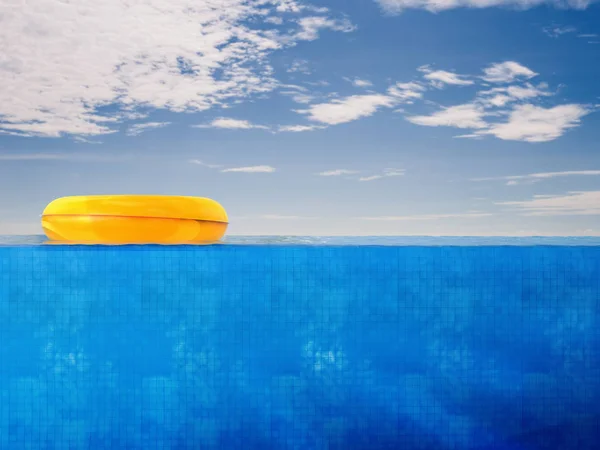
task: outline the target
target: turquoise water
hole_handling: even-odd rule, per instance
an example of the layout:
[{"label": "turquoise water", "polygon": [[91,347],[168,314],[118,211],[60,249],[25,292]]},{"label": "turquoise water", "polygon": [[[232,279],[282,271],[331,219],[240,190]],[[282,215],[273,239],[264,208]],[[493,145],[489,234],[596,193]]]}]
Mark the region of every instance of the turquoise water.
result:
[{"label": "turquoise water", "polygon": [[598,449],[600,410],[600,247],[596,238],[354,238],[232,237],[222,246],[47,246],[40,237],[2,238],[0,249],[0,448],[85,449],[121,448],[138,449],[382,449]]}]

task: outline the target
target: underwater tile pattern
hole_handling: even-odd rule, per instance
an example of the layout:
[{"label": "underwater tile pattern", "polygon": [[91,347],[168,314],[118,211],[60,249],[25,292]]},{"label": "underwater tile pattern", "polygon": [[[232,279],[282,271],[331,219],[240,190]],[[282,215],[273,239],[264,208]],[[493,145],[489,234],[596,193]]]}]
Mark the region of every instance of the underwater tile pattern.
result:
[{"label": "underwater tile pattern", "polygon": [[240,246],[174,247],[146,246],[42,246],[0,247],[0,449],[461,449],[600,449],[600,247],[580,247]]}]

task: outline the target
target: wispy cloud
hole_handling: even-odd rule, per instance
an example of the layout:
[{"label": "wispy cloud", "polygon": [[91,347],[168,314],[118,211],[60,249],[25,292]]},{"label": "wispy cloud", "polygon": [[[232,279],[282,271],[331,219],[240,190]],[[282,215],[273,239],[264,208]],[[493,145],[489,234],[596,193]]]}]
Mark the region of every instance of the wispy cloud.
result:
[{"label": "wispy cloud", "polygon": [[313,16],[309,17],[304,17],[298,20],[301,29],[294,36],[295,40],[301,40],[312,41],[318,38],[321,30],[329,30],[347,33],[355,30],[356,28],[351,22],[346,19],[337,20],[322,16]]},{"label": "wispy cloud", "polygon": [[299,91],[307,92],[308,90],[306,87],[295,84],[280,84],[278,87],[282,89],[296,90]]},{"label": "wispy cloud", "polygon": [[[381,173],[370,175],[358,177],[350,177],[362,182],[372,181],[388,177],[396,177],[405,175],[405,169],[385,168]],[[334,177],[348,175],[348,176],[355,175],[359,174],[361,172],[357,170],[345,169],[335,169],[317,173],[318,176]]]},{"label": "wispy cloud", "polygon": [[341,169],[334,169],[336,170],[331,170],[318,173],[317,175],[322,176],[334,176],[351,175],[359,173],[359,172],[355,170]]},{"label": "wispy cloud", "polygon": [[135,124],[129,127],[126,134],[129,136],[136,136],[146,131],[153,129],[162,128],[170,125],[170,122],[149,122],[147,123]]},{"label": "wispy cloud", "polygon": [[291,97],[294,102],[302,104],[308,104],[314,101],[316,97],[314,94],[310,94],[300,91],[281,91],[281,94],[287,96]]},{"label": "wispy cloud", "polygon": [[328,125],[336,125],[353,121],[361,118],[370,116],[382,108],[387,108],[404,103],[410,104],[414,100],[422,97],[422,91],[426,89],[420,84],[412,82],[413,83],[396,83],[388,89],[386,94],[374,94],[355,95],[312,105],[306,109],[296,110],[298,113],[307,115],[309,120],[322,123]]},{"label": "wispy cloud", "polygon": [[35,135],[35,134],[27,132],[21,131],[12,131],[0,129],[0,135],[16,136],[21,137],[31,137]]},{"label": "wispy cloud", "polygon": [[511,112],[506,122],[492,124],[488,129],[477,131],[476,134],[489,134],[503,140],[507,140],[531,142],[546,142],[551,141],[561,136],[569,129],[578,126],[582,117],[590,113],[590,109],[582,105],[572,104],[562,105],[548,108],[527,104],[516,106]]},{"label": "wispy cloud", "polygon": [[587,43],[590,44],[600,44],[600,40],[597,38],[600,38],[600,35],[599,35],[595,33],[584,33],[582,34],[578,34],[577,37],[580,38],[584,39],[588,39]]},{"label": "wispy cloud", "polygon": [[194,125],[193,127],[198,128],[209,128],[232,129],[244,130],[253,129],[270,129],[267,126],[254,124],[246,120],[237,119],[231,118],[220,117],[213,120],[207,124]]},{"label": "wispy cloud", "polygon": [[468,218],[472,219],[492,216],[492,213],[476,212],[469,212],[465,213],[443,214],[404,215],[406,216],[384,216],[362,217],[359,219],[375,221],[426,221],[459,218],[459,219]]},{"label": "wispy cloud", "polygon": [[396,100],[395,104],[402,103],[407,104],[411,104],[415,100],[423,98],[423,93],[426,89],[422,84],[415,82],[409,82],[407,83],[397,83],[390,87],[387,92],[392,98]]},{"label": "wispy cloud", "polygon": [[562,35],[576,32],[578,30],[574,27],[570,26],[551,25],[543,28],[542,31],[547,35],[553,38],[557,38]]},{"label": "wispy cloud", "polygon": [[362,182],[366,182],[388,177],[394,177],[401,176],[405,175],[405,171],[406,170],[402,169],[387,168],[383,170],[383,173],[369,176],[361,177],[358,180]]},{"label": "wispy cloud", "polygon": [[499,87],[478,92],[478,100],[488,106],[501,107],[511,102],[545,96],[551,96],[553,93],[546,91],[547,85],[541,84],[536,87],[529,83],[525,83],[523,86],[513,85],[505,87]]},{"label": "wispy cloud", "polygon": [[73,139],[75,142],[83,144],[95,144],[95,145],[103,143],[101,141],[88,139],[80,136],[75,136]]},{"label": "wispy cloud", "polygon": [[460,128],[473,128],[475,129],[487,127],[487,123],[483,119],[485,115],[485,110],[477,104],[470,103],[456,106],[447,107],[428,116],[423,115],[419,116],[409,116],[405,119],[412,123],[425,126],[446,126]]},{"label": "wispy cloud", "polygon": [[558,8],[567,8],[579,10],[585,9],[595,0],[567,0],[563,1],[557,0],[464,0],[447,0],[443,1],[435,0],[375,0],[387,14],[398,14],[407,9],[423,9],[433,13],[458,8],[475,8],[477,9],[495,7],[512,7],[518,10],[523,10],[532,8],[540,5],[547,4],[553,5]]},{"label": "wispy cloud", "polygon": [[422,77],[428,81],[436,88],[440,89],[447,85],[465,86],[474,84],[473,80],[468,80],[465,76],[443,70],[433,70],[428,66],[421,66],[418,70],[425,73]]},{"label": "wispy cloud", "polygon": [[205,111],[217,105],[223,106],[271,91],[278,85],[268,59],[273,52],[290,47],[303,40],[316,40],[322,30],[349,32],[355,28],[348,20],[333,18],[325,8],[314,8],[295,0],[269,2],[238,0],[213,0],[207,3],[188,0],[152,0],[148,5],[134,5],[122,0],[108,0],[93,4],[49,3],[42,9],[30,3],[15,9],[11,3],[0,2],[0,15],[3,19],[0,34],[3,62],[0,66],[0,130],[37,136],[56,137],[66,134],[89,136],[115,132],[113,125],[125,119],[138,108],[153,108],[181,112]]},{"label": "wispy cloud", "polygon": [[308,75],[312,73],[311,69],[309,67],[309,62],[306,60],[302,59],[298,59],[293,61],[293,62],[287,70],[288,73],[300,73]]},{"label": "wispy cloud", "polygon": [[324,80],[320,80],[318,81],[306,81],[305,84],[312,86],[320,87],[329,86],[330,84],[328,81]]},{"label": "wispy cloud", "polygon": [[532,199],[521,201],[498,202],[497,205],[513,207],[519,210],[523,211],[523,215],[534,216],[553,216],[576,215],[600,215],[600,191],[574,191],[564,195],[535,195]]},{"label": "wispy cloud", "polygon": [[202,166],[213,169],[224,167],[222,165],[214,164],[209,164],[197,159],[191,159],[189,162],[193,164]]},{"label": "wispy cloud", "polygon": [[[453,106],[445,107],[429,115],[407,115],[406,120],[417,125],[428,126],[442,126],[475,130],[470,133],[466,133],[454,137],[477,139],[489,135],[504,140],[531,142],[547,142],[562,136],[566,131],[579,125],[581,118],[595,110],[591,106],[576,104],[568,104],[546,107],[531,103],[536,99],[553,95],[544,82],[535,86],[528,82],[480,90],[472,102]],[[520,78],[528,79],[538,75],[530,69],[514,61],[508,61],[503,63],[492,64],[484,69],[484,82],[511,84]],[[510,104],[510,109],[504,108]]]},{"label": "wispy cloud", "polygon": [[497,180],[506,181],[508,185],[515,185],[523,183],[532,183],[554,178],[559,177],[586,176],[600,176],[600,170],[581,170],[579,171],[544,172],[522,175],[518,175],[494,177],[473,178],[472,181],[493,181]]},{"label": "wispy cloud", "polygon": [[360,118],[370,116],[376,112],[379,108],[392,106],[394,102],[389,96],[378,94],[369,94],[365,95],[355,95],[341,99],[337,99],[327,103],[323,103],[312,105],[308,108],[303,110],[297,110],[298,113],[307,115],[309,120],[331,125],[336,125],[353,121]]},{"label": "wispy cloud", "polygon": [[500,63],[495,63],[489,66],[484,69],[484,76],[481,77],[486,81],[492,83],[509,83],[519,78],[528,79],[532,78],[538,75],[537,73],[526,67],[514,61],[508,61]]},{"label": "wispy cloud", "polygon": [[260,165],[256,166],[250,166],[246,167],[230,168],[221,170],[221,172],[231,172],[254,173],[271,173],[276,171],[276,168],[266,165]]},{"label": "wispy cloud", "polygon": [[353,86],[358,87],[364,88],[367,87],[371,87],[373,84],[369,80],[357,78],[352,79],[350,78],[345,78],[345,79],[353,84]]},{"label": "wispy cloud", "polygon": [[453,136],[453,138],[458,139],[483,139],[483,136],[473,133],[469,133],[465,134]]},{"label": "wispy cloud", "polygon": [[327,127],[322,126],[312,125],[288,125],[284,126],[280,126],[278,130],[281,132],[304,132],[318,130],[326,128]]},{"label": "wispy cloud", "polygon": [[277,25],[282,25],[284,22],[283,18],[279,17],[268,17],[263,21],[266,23]]},{"label": "wispy cloud", "polygon": [[[259,165],[255,166],[251,166],[230,168],[221,169],[220,172],[225,173],[233,172],[244,173],[271,173],[276,171],[276,168],[266,165]],[[212,169],[219,169],[224,166],[220,164],[210,164],[198,159],[190,159],[189,163],[205,167]]]}]

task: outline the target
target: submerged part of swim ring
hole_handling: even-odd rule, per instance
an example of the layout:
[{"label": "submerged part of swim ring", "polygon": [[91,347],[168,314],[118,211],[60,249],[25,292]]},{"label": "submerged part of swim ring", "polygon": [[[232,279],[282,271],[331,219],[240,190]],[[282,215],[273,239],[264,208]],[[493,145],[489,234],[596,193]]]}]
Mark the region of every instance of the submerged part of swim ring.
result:
[{"label": "submerged part of swim ring", "polygon": [[58,198],[47,205],[42,215],[42,226],[48,238],[55,241],[62,241],[88,243],[153,243],[168,244],[217,242],[224,236],[228,225],[228,217],[223,207],[215,201],[207,198],[178,196],[132,195],[96,195],[94,196],[79,196]]}]

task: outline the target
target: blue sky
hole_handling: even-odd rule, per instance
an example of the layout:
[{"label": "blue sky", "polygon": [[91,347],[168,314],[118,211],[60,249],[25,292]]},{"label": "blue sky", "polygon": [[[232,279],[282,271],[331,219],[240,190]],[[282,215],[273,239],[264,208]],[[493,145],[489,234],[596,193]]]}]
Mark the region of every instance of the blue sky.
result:
[{"label": "blue sky", "polygon": [[0,223],[0,234],[40,234],[39,215],[50,200],[65,195],[134,193],[208,196],[222,203],[230,215],[230,234],[363,235],[600,235],[600,23],[600,4],[583,1],[557,2],[486,0],[442,1],[416,0],[353,0],[305,3],[295,0],[210,0],[149,0],[138,6],[119,0],[78,2],[76,6],[49,0],[37,0],[23,5],[0,4]]}]

